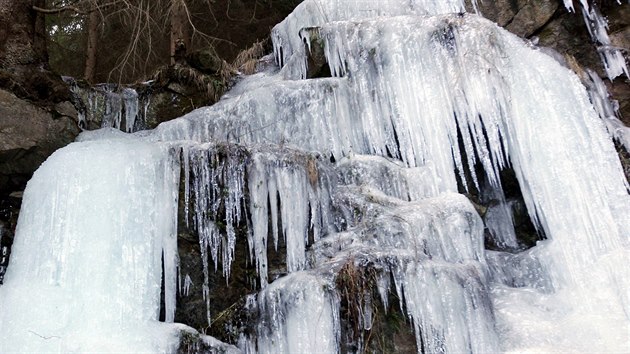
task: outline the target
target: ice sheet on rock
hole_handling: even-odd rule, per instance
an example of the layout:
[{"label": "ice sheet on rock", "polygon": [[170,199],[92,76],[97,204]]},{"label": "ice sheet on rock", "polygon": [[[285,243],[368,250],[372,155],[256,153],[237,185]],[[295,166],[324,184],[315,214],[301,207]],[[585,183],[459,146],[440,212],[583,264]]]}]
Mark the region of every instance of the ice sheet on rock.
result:
[{"label": "ice sheet on rock", "polygon": [[306,52],[310,45],[307,38],[301,38],[300,33],[303,28],[314,27],[337,21],[348,21],[365,19],[375,17],[388,17],[404,15],[432,15],[465,12],[464,0],[445,0],[441,1],[429,0],[389,0],[381,1],[359,0],[306,0],[296,7],[292,13],[282,22],[274,27],[271,33],[276,60],[280,65],[290,67],[294,74],[288,76],[293,79],[306,78]]},{"label": "ice sheet on rock", "polygon": [[120,126],[122,118],[122,101],[120,95],[114,92],[108,91],[104,93],[104,98],[105,106],[101,126],[102,128],[111,127],[118,129],[120,129]]},{"label": "ice sheet on rock", "polygon": [[86,130],[80,133],[75,140],[77,142],[83,142],[101,140],[125,140],[132,141],[136,139],[135,135],[127,134],[117,129],[111,127],[94,130]]},{"label": "ice sheet on rock", "polygon": [[80,352],[93,351],[106,352],[171,351],[177,346],[178,340],[169,326],[157,323],[160,310],[160,293],[164,268],[166,320],[171,323],[174,317],[177,257],[176,232],[178,165],[176,156],[167,146],[128,141],[100,141],[73,144],[54,153],[36,172],[26,188],[5,285],[0,288],[0,352]]},{"label": "ice sheet on rock", "polygon": [[489,206],[484,217],[484,221],[495,244],[497,246],[501,249],[508,249],[513,250],[518,249],[519,245],[515,233],[512,212],[512,203],[504,200],[497,204]]},{"label": "ice sheet on rock", "polygon": [[389,121],[380,119],[379,112],[369,110],[379,108],[356,99],[345,79],[330,78],[301,81],[287,81],[269,80],[258,77],[251,80],[261,80],[261,87],[247,91],[243,95],[223,100],[211,107],[197,110],[180,119],[168,122],[159,126],[152,134],[152,140],[190,140],[202,142],[216,141],[236,143],[277,144],[296,148],[306,151],[319,151],[326,157],[330,156],[339,159],[352,153],[386,155],[388,151],[398,157],[398,147],[394,132]]},{"label": "ice sheet on rock", "polygon": [[488,231],[489,237],[494,244],[499,250],[510,251],[515,251],[520,247],[516,235],[513,214],[513,200],[507,200],[502,189],[493,186],[487,183],[482,183],[480,195],[481,201],[483,205],[489,205],[484,216],[484,223]]},{"label": "ice sheet on rock", "polygon": [[499,352],[499,342],[494,326],[494,315],[485,278],[481,270],[472,266],[464,267],[430,261],[422,264],[412,263],[395,272],[394,277],[403,289],[407,311],[414,321],[416,340],[423,352],[464,353],[462,352],[480,353]]},{"label": "ice sheet on rock", "polygon": [[[153,138],[163,140],[190,140],[202,142],[216,141],[233,143],[286,144],[308,151],[323,151],[327,145],[337,157],[341,157],[351,144],[356,142],[357,148],[368,150],[367,144],[359,140],[361,132],[366,129],[360,120],[350,121],[349,107],[347,102],[350,92],[344,80],[334,79],[311,80],[303,82],[279,81],[257,77],[251,79],[261,84],[258,88],[250,90],[239,96],[222,100],[213,106],[195,111],[181,119],[168,122],[159,126],[154,132]],[[350,127],[360,130],[355,134]],[[337,123],[337,117],[343,118]]]},{"label": "ice sheet on rock", "polygon": [[535,248],[516,254],[504,252],[492,251],[486,251],[486,259],[490,270],[491,280],[497,284],[513,288],[526,288],[543,293],[550,293],[555,289],[548,274],[539,260],[549,256],[550,255],[544,253],[547,248],[545,243],[539,243]]},{"label": "ice sheet on rock", "polygon": [[275,281],[257,295],[256,300],[251,303],[250,311],[257,313],[259,320],[255,328],[255,338],[249,337],[244,341],[245,353],[275,354],[282,353],[334,353],[339,352],[339,321],[338,317],[339,307],[338,301],[329,293],[329,289],[332,285],[321,277],[309,272],[301,271],[286,276]]},{"label": "ice sheet on rock", "polygon": [[431,171],[431,165],[429,164],[420,167],[410,168],[398,161],[377,156],[361,155],[353,155],[342,159],[335,167],[340,176],[340,183],[347,184],[354,184],[360,186],[367,186],[381,191],[390,196],[409,201],[416,201],[428,197],[432,197],[436,196],[442,192],[446,191],[446,188],[431,180],[435,176]]},{"label": "ice sheet on rock", "polygon": [[[138,119],[144,119],[149,101],[147,97],[142,102],[136,90],[130,87],[119,87],[113,84],[98,84],[88,89],[80,88],[74,85],[73,92],[78,96],[79,104],[85,105],[85,111],[82,117],[81,128],[88,128],[88,121],[101,121],[101,128],[107,128],[109,127],[132,133],[137,126]],[[143,105],[142,111],[139,107]]]},{"label": "ice sheet on rock", "polygon": [[[428,259],[449,263],[466,263],[470,261],[485,263],[483,252],[483,223],[470,203],[463,195],[447,193],[436,197],[424,199],[420,202],[406,202],[387,196],[376,190],[365,188],[352,188],[345,191],[337,203],[345,203],[348,210],[354,210],[360,217],[358,225],[349,224],[351,232],[345,234],[352,239],[343,241],[343,234],[329,236],[318,243],[313,250],[325,252],[327,248],[340,249],[352,247],[368,247],[385,251],[398,252],[402,250],[411,254],[416,261]],[[360,225],[366,229],[355,229]]]},{"label": "ice sheet on rock", "polygon": [[[419,352],[494,352],[498,350],[498,339],[493,327],[494,323],[492,304],[487,292],[486,267],[483,252],[483,226],[481,220],[468,200],[460,194],[445,194],[411,203],[387,196],[373,189],[356,187],[345,190],[343,199],[350,209],[359,210],[362,220],[344,233],[332,234],[318,242],[312,249],[320,267],[363,259],[381,270],[381,294],[387,294],[391,287],[396,289],[401,306],[412,320],[415,327]],[[395,280],[393,284],[383,280],[391,277]]]}]

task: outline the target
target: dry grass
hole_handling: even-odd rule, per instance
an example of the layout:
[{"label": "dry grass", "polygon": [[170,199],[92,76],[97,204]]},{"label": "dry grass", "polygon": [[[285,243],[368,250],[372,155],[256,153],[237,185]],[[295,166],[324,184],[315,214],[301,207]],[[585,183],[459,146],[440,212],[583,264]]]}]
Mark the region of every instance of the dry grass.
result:
[{"label": "dry grass", "polygon": [[236,59],[231,63],[222,60],[221,68],[215,75],[205,74],[189,65],[181,64],[175,64],[163,67],[157,70],[153,77],[160,87],[166,87],[172,83],[180,84],[186,88],[191,88],[205,94],[212,102],[216,102],[229,87],[232,79],[238,73],[249,75],[255,72],[258,61],[265,53],[268,40],[263,40],[255,43],[249,48],[240,52]]},{"label": "dry grass", "polygon": [[160,68],[154,75],[152,79],[156,80],[161,87],[165,87],[172,83],[176,83],[203,93],[215,103],[225,91],[228,86],[230,80],[234,76],[235,72],[227,62],[223,61],[222,67],[220,71],[217,75],[207,75],[187,65],[176,64]]},{"label": "dry grass", "polygon": [[359,352],[366,352],[372,339],[372,331],[365,329],[372,326],[365,323],[364,312],[368,306],[372,308],[372,321],[376,321],[379,314],[377,310],[375,289],[377,289],[377,271],[373,267],[366,265],[357,265],[352,258],[340,269],[336,279],[336,288],[340,295],[341,304],[345,311],[345,318],[351,328],[351,333],[352,341],[359,344]]},{"label": "dry grass", "polygon": [[260,58],[265,55],[267,44],[268,46],[269,38],[255,43],[250,47],[240,52],[232,63],[232,67],[238,70],[242,73],[246,75],[250,75],[254,73],[256,69],[257,63]]}]

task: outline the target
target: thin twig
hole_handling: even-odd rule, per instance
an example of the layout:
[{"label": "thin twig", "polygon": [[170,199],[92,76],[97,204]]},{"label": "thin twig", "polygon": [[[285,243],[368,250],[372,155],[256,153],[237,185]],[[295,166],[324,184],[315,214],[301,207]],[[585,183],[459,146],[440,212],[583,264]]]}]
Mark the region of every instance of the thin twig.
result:
[{"label": "thin twig", "polygon": [[56,14],[68,11],[71,11],[80,14],[85,14],[85,12],[73,6],[67,5],[69,6],[64,6],[60,8],[48,9],[43,8],[36,6],[31,6],[34,11],[46,14]]},{"label": "thin twig", "polygon": [[54,338],[62,339],[58,336],[43,336],[31,330],[29,330],[29,332],[43,339],[48,340]]}]

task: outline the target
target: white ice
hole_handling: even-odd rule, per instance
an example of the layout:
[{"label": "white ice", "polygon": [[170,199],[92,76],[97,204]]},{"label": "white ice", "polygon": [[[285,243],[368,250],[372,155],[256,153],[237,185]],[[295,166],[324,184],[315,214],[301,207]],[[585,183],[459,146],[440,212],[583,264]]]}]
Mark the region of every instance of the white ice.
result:
[{"label": "white ice", "polygon": [[258,294],[256,299],[250,300],[250,310],[254,311],[259,317],[256,337],[244,339],[243,344],[245,353],[277,354],[292,353],[335,353],[339,351],[338,339],[335,333],[339,332],[338,313],[339,309],[337,301],[329,296],[328,289],[331,285],[318,276],[303,271],[291,274],[276,281]]},{"label": "white ice", "polygon": [[72,144],[52,155],[35,174],[27,186],[19,219],[18,228],[4,285],[0,287],[0,352],[66,353],[91,352],[143,352],[170,351],[179,344],[177,332],[164,323],[158,323],[163,261],[166,289],[166,321],[172,323],[175,309],[176,247],[176,226],[178,169],[176,159],[170,154],[168,147],[134,141],[97,141]]}]

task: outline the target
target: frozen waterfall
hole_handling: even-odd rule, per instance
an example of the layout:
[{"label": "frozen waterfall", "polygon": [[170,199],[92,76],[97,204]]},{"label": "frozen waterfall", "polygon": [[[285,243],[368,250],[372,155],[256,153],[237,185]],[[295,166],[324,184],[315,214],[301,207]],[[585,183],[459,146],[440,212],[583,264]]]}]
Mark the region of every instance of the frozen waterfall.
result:
[{"label": "frozen waterfall", "polygon": [[[412,330],[417,353],[560,352],[626,352],[630,350],[630,194],[612,139],[576,75],[534,47],[479,16],[464,13],[463,1],[379,1],[306,0],[272,32],[277,63],[241,79],[215,106],[202,108],[150,131],[128,134],[108,128],[81,134],[79,141],[55,153],[36,173],[27,186],[10,265],[0,292],[0,352],[176,352],[183,325],[173,324],[178,280],[177,218],[198,234],[204,283],[196,284],[185,274],[185,295],[201,292],[207,304],[201,310],[211,325],[209,274],[220,269],[228,279],[237,260],[236,245],[246,243],[250,262],[255,266],[257,291],[246,296],[244,308],[256,322],[233,343],[244,353],[329,353],[369,351],[366,333],[379,329],[379,308],[400,311]],[[531,221],[545,238],[529,249],[518,244],[501,174],[512,168]],[[333,77],[308,78],[309,54],[315,46],[322,46]],[[499,201],[482,216],[465,195],[477,193]],[[269,252],[282,244],[284,270],[271,272]],[[484,249],[484,228],[497,240],[498,249]]]}]

